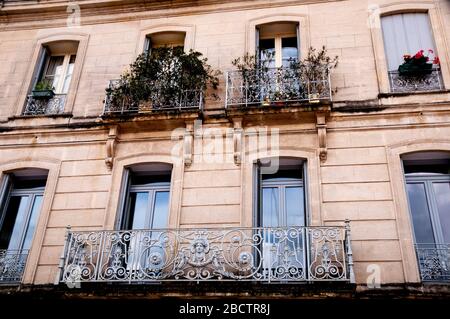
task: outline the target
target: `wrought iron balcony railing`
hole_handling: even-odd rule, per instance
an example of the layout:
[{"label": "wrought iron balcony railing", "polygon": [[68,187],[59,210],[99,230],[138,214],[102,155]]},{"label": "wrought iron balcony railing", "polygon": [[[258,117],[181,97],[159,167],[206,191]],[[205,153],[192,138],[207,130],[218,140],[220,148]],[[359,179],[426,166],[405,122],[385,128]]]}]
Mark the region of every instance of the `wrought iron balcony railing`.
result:
[{"label": "wrought iron balcony railing", "polygon": [[350,227],[293,227],[259,228],[191,229],[167,229],[82,232],[69,232],[61,265],[61,281],[66,283],[89,282],[152,282],[180,280],[193,281],[220,280],[279,282],[290,281],[341,281],[354,282],[352,254],[350,244]]},{"label": "wrought iron balcony railing", "polygon": [[17,250],[0,250],[0,284],[18,283],[21,282],[28,254],[28,250],[15,251]]},{"label": "wrought iron balcony railing", "polygon": [[26,105],[24,110],[23,115],[49,115],[60,114],[64,112],[64,107],[66,99],[66,94],[56,94],[52,97],[46,98],[40,97],[36,97],[32,95],[28,96]]},{"label": "wrought iron balcony railing", "polygon": [[429,281],[446,282],[450,281],[450,244],[416,244],[416,252],[419,264],[419,269],[422,281]]},{"label": "wrought iron balcony railing", "polygon": [[[111,80],[108,87],[108,91],[105,98],[104,105],[104,115],[113,114],[119,114],[146,113],[158,111],[181,110],[188,110],[203,109],[203,94],[202,90],[184,90],[171,92],[170,95],[162,93],[162,90],[158,89],[149,90],[151,93],[149,97],[143,102],[138,101],[130,95],[123,92],[118,93],[114,93],[114,89],[119,85],[119,80]],[[155,88],[158,84],[142,81],[142,88],[154,87]]]},{"label": "wrought iron balcony railing", "polygon": [[226,72],[226,107],[268,106],[273,105],[290,105],[300,103],[317,103],[323,101],[331,101],[332,97],[329,68],[324,67],[321,69],[303,73],[296,69],[288,67],[272,68],[262,70],[236,71]]},{"label": "wrought iron balcony railing", "polygon": [[435,67],[430,74],[426,74],[417,76],[401,76],[398,71],[388,71],[389,76],[391,91],[393,93],[423,92],[424,91],[436,91],[443,90],[444,86],[440,69]]}]

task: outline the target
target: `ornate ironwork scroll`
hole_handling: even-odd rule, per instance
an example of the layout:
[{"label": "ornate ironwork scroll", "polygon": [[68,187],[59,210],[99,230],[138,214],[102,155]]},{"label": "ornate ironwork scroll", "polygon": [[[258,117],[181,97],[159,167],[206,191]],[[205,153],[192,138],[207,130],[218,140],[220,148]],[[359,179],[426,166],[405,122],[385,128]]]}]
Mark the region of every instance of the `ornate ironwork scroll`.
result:
[{"label": "ornate ironwork scroll", "polygon": [[329,70],[324,66],[323,70],[306,75],[294,68],[286,67],[281,68],[270,68],[263,70],[254,70],[251,72],[231,71],[226,73],[226,107],[233,107],[261,106],[293,104],[303,102],[308,102],[313,103],[332,99]]},{"label": "ornate ironwork scroll", "polygon": [[23,250],[19,251],[15,250],[0,250],[0,283],[13,283],[20,282],[24,271],[27,258],[28,254],[28,250]]},{"label": "ornate ironwork scroll", "polygon": [[200,281],[209,280],[274,281],[348,281],[345,231],[344,227],[278,227],[271,228],[184,229],[168,229],[80,232],[69,233],[61,281],[66,282],[137,282],[175,280]]}]

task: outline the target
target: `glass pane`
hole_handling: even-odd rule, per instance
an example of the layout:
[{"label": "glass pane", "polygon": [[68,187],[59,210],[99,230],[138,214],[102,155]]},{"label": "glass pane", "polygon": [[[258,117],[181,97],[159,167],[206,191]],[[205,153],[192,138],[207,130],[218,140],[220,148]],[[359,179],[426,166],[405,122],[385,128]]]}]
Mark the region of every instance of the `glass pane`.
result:
[{"label": "glass pane", "polygon": [[304,205],[304,200],[303,187],[287,187],[285,190],[286,209],[287,219],[286,217],[287,222],[287,226],[304,226],[305,222]]},{"label": "glass pane", "polygon": [[75,55],[71,55],[69,63],[68,68],[64,81],[62,93],[65,94],[67,94],[70,84],[71,78],[72,76],[75,63]]},{"label": "glass pane", "polygon": [[26,250],[30,249],[34,233],[37,223],[42,203],[43,196],[41,195],[37,195],[39,196],[35,196],[34,202],[32,208],[30,219],[29,219],[27,228],[24,241],[22,248]]},{"label": "glass pane", "polygon": [[265,62],[264,65],[268,67],[275,67],[275,39],[271,38],[273,39],[260,39],[260,44],[259,42],[260,48],[260,56],[261,62]]},{"label": "glass pane", "polygon": [[142,229],[149,228],[149,225],[146,224],[148,215],[148,200],[149,192],[140,192],[138,193],[130,193],[130,218],[132,218],[132,229]]},{"label": "glass pane", "polygon": [[44,80],[46,80],[52,83],[53,87],[56,89],[62,73],[62,66],[64,61],[64,57],[62,56],[52,56],[49,61],[47,69],[44,76]]},{"label": "glass pane", "polygon": [[407,183],[407,189],[408,195],[410,208],[413,221],[416,243],[434,243],[435,239],[433,233],[429,209],[425,191],[425,185],[422,183]]},{"label": "glass pane", "polygon": [[287,67],[292,61],[296,61],[298,58],[297,38],[295,37],[292,37],[288,38],[282,38],[282,52],[283,66]]},{"label": "glass pane", "polygon": [[168,210],[169,200],[169,192],[167,191],[161,192],[163,191],[157,191],[155,197],[154,212],[152,229],[153,228],[157,229],[161,228],[165,228],[167,227],[168,219],[168,214],[169,208]]},{"label": "glass pane", "polygon": [[438,210],[439,217],[442,230],[443,238],[445,243],[450,243],[450,183],[446,182],[447,183],[433,183],[433,187],[435,194]]},{"label": "glass pane", "polygon": [[262,199],[263,205],[262,209],[263,211],[263,227],[275,227],[280,226],[279,217],[278,218],[279,212],[279,188],[275,187],[268,187],[263,189],[263,201]]},{"label": "glass pane", "polygon": [[13,206],[9,205],[8,209],[7,214],[11,214],[16,216],[13,228],[8,247],[9,250],[19,250],[21,245],[24,228],[27,221],[27,208],[30,200],[30,196],[12,196],[12,198],[16,197],[13,202]]}]

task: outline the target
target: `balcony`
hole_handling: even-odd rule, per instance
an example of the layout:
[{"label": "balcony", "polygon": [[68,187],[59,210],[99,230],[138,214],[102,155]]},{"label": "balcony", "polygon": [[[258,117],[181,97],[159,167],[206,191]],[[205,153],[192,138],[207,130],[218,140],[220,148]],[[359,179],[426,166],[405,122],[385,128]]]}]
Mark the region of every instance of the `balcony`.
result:
[{"label": "balcony", "polygon": [[350,227],[345,227],[298,227],[252,228],[196,229],[174,229],[82,232],[69,232],[65,248],[64,259],[61,265],[61,281],[66,283],[87,282],[130,282],[192,281],[218,281],[301,282],[332,281],[354,282],[352,255],[350,244]]},{"label": "balcony", "polygon": [[203,110],[203,92],[200,90],[174,90],[169,93],[157,88],[161,85],[148,81],[139,81],[143,91],[150,92],[150,95],[145,97],[144,101],[136,99],[136,95],[130,94],[117,89],[120,80],[111,80],[106,93],[103,116],[118,114],[140,114],[164,111],[176,111]]},{"label": "balcony", "polygon": [[412,93],[416,92],[437,91],[444,90],[444,86],[441,73],[439,68],[434,68],[430,74],[426,74],[417,76],[401,76],[398,71],[388,71],[389,76],[390,86],[392,93]]},{"label": "balcony", "polygon": [[254,106],[279,106],[305,104],[326,103],[330,103],[332,99],[332,95],[330,81],[330,73],[328,67],[317,68],[312,72],[306,72],[288,67],[270,68],[267,70],[253,70],[249,72],[235,71],[226,72],[226,108],[235,107],[242,108]]},{"label": "balcony", "polygon": [[21,282],[28,254],[28,251],[24,250],[19,251],[11,250],[0,250],[0,284],[15,284]]},{"label": "balcony", "polygon": [[450,282],[450,244],[416,244],[416,252],[419,263],[419,268],[420,274],[422,281],[441,282]]},{"label": "balcony", "polygon": [[55,115],[60,114],[64,112],[64,107],[66,99],[66,94],[56,94],[51,97],[36,97],[33,95],[29,95],[27,99],[26,105],[24,110],[23,115],[29,115],[33,116],[42,115]]}]

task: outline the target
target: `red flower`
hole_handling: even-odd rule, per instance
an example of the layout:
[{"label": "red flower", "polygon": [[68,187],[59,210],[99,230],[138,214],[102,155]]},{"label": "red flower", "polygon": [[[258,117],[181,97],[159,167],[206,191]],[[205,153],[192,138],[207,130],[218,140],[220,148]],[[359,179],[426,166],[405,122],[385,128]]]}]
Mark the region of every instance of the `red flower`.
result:
[{"label": "red flower", "polygon": [[423,57],[424,56],[423,52],[424,54],[424,50],[421,50],[417,52],[414,57],[415,59],[419,59]]},{"label": "red flower", "polygon": [[428,52],[432,54],[434,54],[434,51],[431,49],[429,49]]},{"label": "red flower", "polygon": [[439,65],[440,63],[439,57],[435,57],[433,60],[433,64]]}]

